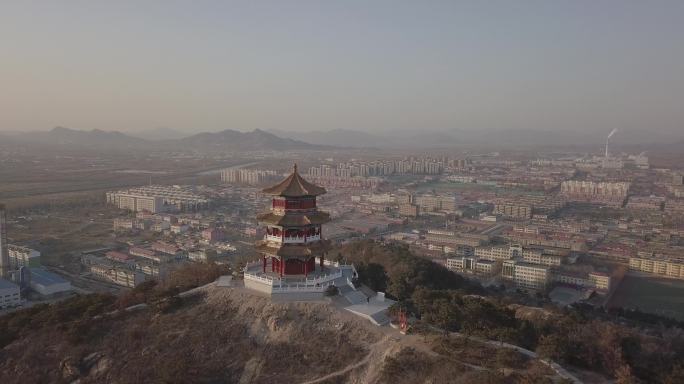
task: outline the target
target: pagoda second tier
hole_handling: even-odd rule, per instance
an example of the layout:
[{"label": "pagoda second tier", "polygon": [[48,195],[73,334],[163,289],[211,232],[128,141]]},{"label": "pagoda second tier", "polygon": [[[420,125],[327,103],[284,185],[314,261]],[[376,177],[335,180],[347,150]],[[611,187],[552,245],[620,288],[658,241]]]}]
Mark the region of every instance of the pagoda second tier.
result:
[{"label": "pagoda second tier", "polygon": [[265,240],[256,242],[256,248],[258,252],[268,256],[273,256],[289,258],[298,258],[307,259],[311,257],[322,256],[330,249],[330,240],[325,240],[317,241],[316,243],[303,245],[299,244],[290,244],[279,246],[275,246],[270,242]]},{"label": "pagoda second tier", "polygon": [[330,221],[329,213],[319,211],[315,211],[298,213],[287,211],[282,213],[278,213],[273,211],[265,212],[257,215],[258,222],[263,224],[284,227],[302,227],[314,225],[321,225]]}]

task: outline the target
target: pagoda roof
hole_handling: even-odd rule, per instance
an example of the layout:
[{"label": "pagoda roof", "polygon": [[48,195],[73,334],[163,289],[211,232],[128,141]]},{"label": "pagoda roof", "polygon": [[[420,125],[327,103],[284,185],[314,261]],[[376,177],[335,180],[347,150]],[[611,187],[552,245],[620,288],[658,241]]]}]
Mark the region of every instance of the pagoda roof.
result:
[{"label": "pagoda roof", "polygon": [[305,180],[298,172],[296,163],[292,172],[288,177],[278,184],[264,189],[261,191],[264,193],[277,196],[290,197],[318,196],[326,193],[325,188],[313,184]]},{"label": "pagoda roof", "polygon": [[308,257],[322,254],[331,248],[329,240],[321,240],[314,243],[308,244],[288,244],[277,247],[269,246],[268,241],[258,241],[256,245],[256,250],[262,253],[284,257]]},{"label": "pagoda roof", "polygon": [[257,220],[262,223],[287,227],[298,227],[312,225],[318,225],[326,223],[331,220],[328,213],[320,211],[315,211],[301,214],[297,213],[289,213],[282,215],[278,215],[271,211],[268,211],[257,215]]}]

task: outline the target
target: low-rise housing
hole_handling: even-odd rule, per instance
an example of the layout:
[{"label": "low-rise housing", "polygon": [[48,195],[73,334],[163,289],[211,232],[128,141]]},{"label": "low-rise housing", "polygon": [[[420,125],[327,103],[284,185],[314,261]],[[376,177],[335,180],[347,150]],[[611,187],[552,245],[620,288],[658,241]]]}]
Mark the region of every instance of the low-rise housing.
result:
[{"label": "low-rise housing", "polygon": [[514,275],[513,279],[517,286],[522,289],[541,290],[547,286],[550,276],[549,267],[525,262],[516,262],[514,268]]},{"label": "low-rise housing", "polygon": [[679,279],[684,279],[684,259],[664,259],[640,257],[631,257],[629,260],[629,268],[632,270],[643,272]]},{"label": "low-rise housing", "polygon": [[200,249],[193,250],[188,252],[188,257],[191,261],[207,263],[208,262],[215,261],[217,257],[217,252],[213,249],[204,248]]},{"label": "low-rise housing", "polygon": [[126,266],[111,264],[92,264],[87,266],[88,270],[95,276],[101,279],[126,287],[134,287],[141,283],[145,280],[144,274],[135,270],[132,270]]},{"label": "low-rise housing", "polygon": [[469,272],[481,275],[492,275],[495,271],[496,262],[489,260],[484,260],[471,257],[455,257],[453,258],[448,258],[446,262],[446,267],[451,270],[459,272]]},{"label": "low-rise housing", "polygon": [[193,188],[188,186],[169,186],[152,185],[125,190],[108,192],[106,196],[108,204],[116,205],[118,208],[138,212],[144,211],[152,213],[165,212],[170,210],[187,211],[192,211],[207,208],[210,201],[202,196],[194,192]]}]

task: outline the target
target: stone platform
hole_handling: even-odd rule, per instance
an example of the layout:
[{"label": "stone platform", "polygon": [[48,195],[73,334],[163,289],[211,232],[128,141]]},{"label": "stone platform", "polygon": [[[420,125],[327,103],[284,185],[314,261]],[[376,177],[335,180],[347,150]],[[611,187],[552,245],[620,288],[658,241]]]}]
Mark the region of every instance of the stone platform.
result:
[{"label": "stone platform", "polygon": [[304,294],[308,294],[305,296],[321,296],[331,285],[340,288],[350,285],[353,289],[352,279],[356,277],[357,273],[353,265],[345,265],[325,260],[322,267],[320,265],[320,260],[316,259],[316,270],[306,276],[302,275],[291,275],[280,277],[279,275],[269,271],[263,273],[263,264],[260,262],[249,263],[245,268],[244,273],[244,279],[245,287],[250,289],[271,295]]}]

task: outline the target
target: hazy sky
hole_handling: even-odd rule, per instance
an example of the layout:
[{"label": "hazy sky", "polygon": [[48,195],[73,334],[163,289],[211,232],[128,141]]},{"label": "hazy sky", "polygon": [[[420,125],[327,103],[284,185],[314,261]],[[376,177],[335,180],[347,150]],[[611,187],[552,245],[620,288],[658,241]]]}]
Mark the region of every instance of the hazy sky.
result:
[{"label": "hazy sky", "polygon": [[0,130],[44,130],[60,125],[78,129],[141,130],[164,126],[182,130],[253,129],[324,130],[344,128],[372,131],[402,129],[573,129],[609,131],[613,128],[684,132],[684,1],[550,1],[313,1],[80,1],[5,1],[0,2]]}]

